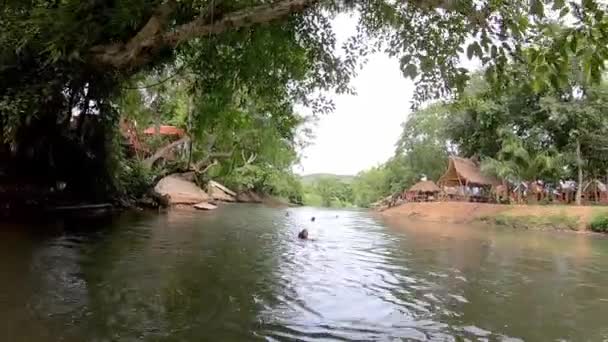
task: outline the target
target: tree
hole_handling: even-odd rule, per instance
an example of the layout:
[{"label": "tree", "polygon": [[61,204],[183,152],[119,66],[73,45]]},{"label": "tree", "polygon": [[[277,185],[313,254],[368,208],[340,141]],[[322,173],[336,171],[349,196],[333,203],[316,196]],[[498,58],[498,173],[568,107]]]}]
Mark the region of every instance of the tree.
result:
[{"label": "tree", "polygon": [[382,167],[374,167],[368,170],[363,171],[356,175],[355,179],[353,181],[352,186],[354,197],[354,204],[359,207],[368,207],[387,193],[386,187],[387,183],[387,171]]},{"label": "tree", "polygon": [[510,137],[503,140],[503,145],[496,158],[487,157],[482,161],[481,168],[482,172],[491,174],[505,180],[518,185],[523,182],[529,182],[541,179],[555,180],[561,166],[560,164],[561,158],[559,154],[548,151],[533,152],[525,148],[523,142],[515,137]]},{"label": "tree", "polygon": [[572,153],[575,157],[575,164],[577,171],[577,180],[578,184],[576,196],[576,202],[579,206],[582,201],[582,188],[585,178],[583,169],[587,168],[588,172],[596,177],[608,170],[603,151],[608,145],[606,137],[608,124],[606,117],[606,105],[608,101],[605,92],[595,90],[577,99],[572,97],[544,97],[541,102],[542,107],[550,113],[548,123],[559,147]]},{"label": "tree", "polygon": [[436,181],[442,174],[447,163],[447,159],[451,142],[447,135],[446,131],[449,114],[449,106],[443,103],[437,103],[416,111],[411,114],[403,125],[403,131],[397,143],[395,158],[403,158],[403,162],[407,164],[409,171],[419,177],[414,182],[423,176]]},{"label": "tree", "polygon": [[[92,182],[107,191],[117,117],[116,98],[131,79],[140,73],[162,70],[167,67],[177,74],[186,70],[193,75],[192,85],[198,99],[210,101],[220,108],[243,94],[283,107],[302,103],[322,112],[331,109],[331,105],[316,95],[328,90],[349,91],[348,81],[356,71],[357,58],[373,50],[382,50],[401,59],[403,73],[417,82],[417,103],[462,89],[468,77],[466,70],[458,67],[458,57],[465,52],[464,43],[472,37],[473,42],[466,47],[466,55],[480,59],[487,68],[488,80],[501,80],[509,60],[526,59],[530,61],[534,87],[542,90],[546,79],[559,84],[564,68],[575,56],[587,79],[597,80],[604,66],[603,61],[608,54],[605,5],[589,0],[581,4],[552,1],[506,0],[477,2],[436,0],[386,1],[342,1],[294,0],[260,1],[213,0],[87,1],[9,0],[4,3],[0,18],[2,51],[0,55],[0,125],[5,143],[0,155],[7,174],[22,176],[28,172],[35,176],[43,173],[70,180],[68,187],[87,189]],[[345,56],[337,54],[330,18],[337,13],[355,10],[359,15],[358,33],[347,42]],[[553,31],[553,22],[544,14],[547,3],[560,14],[573,13],[572,25]]]}]

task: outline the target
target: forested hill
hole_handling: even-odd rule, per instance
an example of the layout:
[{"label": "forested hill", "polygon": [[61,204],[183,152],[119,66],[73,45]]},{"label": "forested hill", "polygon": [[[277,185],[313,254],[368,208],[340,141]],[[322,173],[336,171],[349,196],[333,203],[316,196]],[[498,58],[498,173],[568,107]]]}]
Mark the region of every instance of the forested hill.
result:
[{"label": "forested hill", "polygon": [[350,183],[354,180],[355,176],[351,175],[340,175],[328,173],[315,173],[313,174],[302,175],[301,178],[302,183],[306,185],[314,184],[315,183],[322,179],[333,179],[341,181],[346,183]]}]

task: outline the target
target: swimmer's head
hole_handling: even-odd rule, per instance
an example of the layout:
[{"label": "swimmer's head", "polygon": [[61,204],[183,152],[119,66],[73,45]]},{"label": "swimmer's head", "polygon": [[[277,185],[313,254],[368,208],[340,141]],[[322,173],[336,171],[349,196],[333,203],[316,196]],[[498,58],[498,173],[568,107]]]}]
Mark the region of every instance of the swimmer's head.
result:
[{"label": "swimmer's head", "polygon": [[307,229],[303,229],[303,230],[299,232],[298,237],[298,238],[303,239],[308,239],[308,231]]}]

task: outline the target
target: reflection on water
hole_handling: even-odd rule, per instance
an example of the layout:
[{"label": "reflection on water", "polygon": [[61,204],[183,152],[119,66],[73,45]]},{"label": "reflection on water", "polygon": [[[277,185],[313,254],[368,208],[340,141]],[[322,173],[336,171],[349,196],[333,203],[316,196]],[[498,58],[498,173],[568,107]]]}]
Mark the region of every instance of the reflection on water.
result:
[{"label": "reflection on water", "polygon": [[[521,341],[600,341],[608,338],[608,326],[605,322],[608,300],[608,240],[581,235],[536,233],[449,225],[382,221],[364,212],[309,209],[273,209],[256,206],[228,206],[212,213],[172,212],[164,215],[131,213],[103,222],[59,222],[43,227],[7,225],[0,227],[0,320],[0,337],[6,341],[223,341],[260,339],[273,341],[308,340],[394,340],[445,341],[476,340]],[[308,227],[312,241],[298,240],[297,231]]]}]

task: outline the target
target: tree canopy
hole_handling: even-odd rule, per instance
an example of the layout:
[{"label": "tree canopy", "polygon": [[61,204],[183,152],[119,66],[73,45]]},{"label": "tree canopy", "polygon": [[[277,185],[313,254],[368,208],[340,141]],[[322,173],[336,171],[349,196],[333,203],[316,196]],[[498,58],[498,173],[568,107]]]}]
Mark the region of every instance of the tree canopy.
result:
[{"label": "tree canopy", "polygon": [[[152,88],[180,74],[188,80],[188,92],[197,102],[197,126],[202,131],[218,117],[230,116],[236,112],[271,114],[279,132],[284,122],[295,122],[294,104],[304,104],[318,113],[330,111],[333,105],[322,96],[326,91],[350,92],[349,81],[355,74],[361,58],[372,52],[381,51],[401,60],[402,74],[415,80],[417,85],[415,104],[463,90],[469,76],[467,70],[459,66],[459,58],[464,55],[481,60],[491,85],[498,88],[525,79],[536,93],[568,84],[567,71],[574,65],[585,82],[589,84],[600,79],[608,51],[608,21],[605,4],[592,0],[577,2],[529,0],[500,0],[484,1],[450,0],[371,1],[317,0],[139,0],[91,1],[5,0],[0,16],[0,44],[0,126],[4,143],[0,152],[5,175],[47,174],[49,178],[69,178],[75,188],[100,183],[100,194],[108,191],[106,184],[113,154],[111,148],[119,114],[117,102],[141,75],[162,75],[155,84],[134,84],[138,87]],[[330,20],[339,13],[352,13],[359,19],[356,32],[342,48],[337,46]],[[524,69],[510,67],[512,61],[523,61]]]}]

